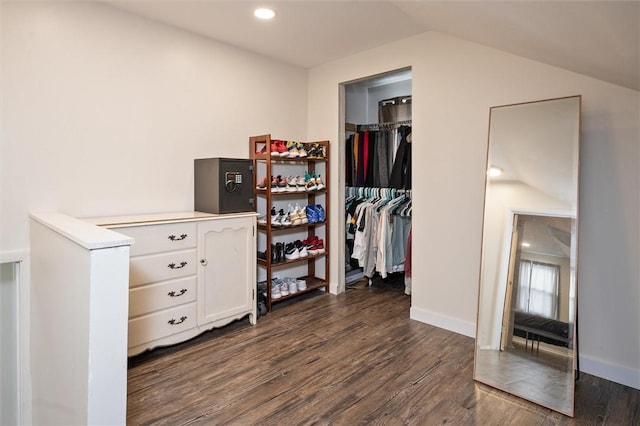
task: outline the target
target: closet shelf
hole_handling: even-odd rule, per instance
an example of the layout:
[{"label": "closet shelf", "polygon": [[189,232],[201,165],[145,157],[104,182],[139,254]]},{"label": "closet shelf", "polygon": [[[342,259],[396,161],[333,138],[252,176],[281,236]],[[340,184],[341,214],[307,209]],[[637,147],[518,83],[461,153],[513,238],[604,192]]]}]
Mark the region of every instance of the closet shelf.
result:
[{"label": "closet shelf", "polygon": [[253,154],[255,155],[251,158],[257,161],[266,161],[269,159],[272,164],[298,164],[302,165],[311,162],[324,162],[328,160],[325,158],[318,158],[298,157],[294,157],[290,158],[286,157],[269,157],[263,154]]},{"label": "closet shelf", "polygon": [[309,191],[294,191],[276,192],[272,192],[265,189],[260,189],[256,188],[254,193],[265,196],[268,192],[273,196],[279,197],[282,196],[295,196],[300,197],[318,194],[326,193],[326,189],[317,190]]},{"label": "closet shelf", "polygon": [[273,226],[269,228],[267,225],[262,224],[258,224],[258,229],[265,230],[270,229],[271,231],[294,230],[302,229],[312,227],[325,225],[325,221],[320,222],[310,223],[305,224],[285,226],[279,227]]},{"label": "closet shelf", "polygon": [[275,299],[272,300],[272,303],[277,303],[289,299],[294,298],[303,294],[312,292],[322,288],[328,288],[328,282],[321,278],[315,277],[303,276],[296,279],[304,279],[307,285],[307,289],[298,291],[292,294]]},{"label": "closet shelf", "polygon": [[258,264],[264,266],[277,267],[289,265],[315,259],[324,257],[328,256],[328,250],[327,252],[314,255],[310,255],[296,259],[290,260],[286,260],[281,262],[275,263],[268,262],[264,259],[258,258],[257,260]]}]

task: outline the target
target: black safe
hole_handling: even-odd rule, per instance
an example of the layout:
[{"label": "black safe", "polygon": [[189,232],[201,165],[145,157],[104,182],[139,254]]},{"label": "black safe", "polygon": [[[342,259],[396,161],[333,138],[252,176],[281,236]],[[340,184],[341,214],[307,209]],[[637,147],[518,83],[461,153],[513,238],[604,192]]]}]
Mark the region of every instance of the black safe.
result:
[{"label": "black safe", "polygon": [[194,159],[194,211],[217,214],[255,211],[253,184],[253,167],[252,160],[248,159],[218,158]]}]

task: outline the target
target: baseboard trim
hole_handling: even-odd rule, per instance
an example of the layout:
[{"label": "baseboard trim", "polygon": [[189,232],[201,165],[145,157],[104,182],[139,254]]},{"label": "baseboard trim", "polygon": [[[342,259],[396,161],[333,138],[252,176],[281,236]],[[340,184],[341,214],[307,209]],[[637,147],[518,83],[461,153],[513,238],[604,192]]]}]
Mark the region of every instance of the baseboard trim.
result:
[{"label": "baseboard trim", "polygon": [[414,307],[411,307],[410,312],[410,318],[414,320],[418,321],[460,334],[470,337],[475,338],[476,328],[475,323],[464,321],[427,310]]},{"label": "baseboard trim", "polygon": [[609,363],[599,359],[583,355],[580,355],[580,371],[601,378],[640,390],[640,371]]}]

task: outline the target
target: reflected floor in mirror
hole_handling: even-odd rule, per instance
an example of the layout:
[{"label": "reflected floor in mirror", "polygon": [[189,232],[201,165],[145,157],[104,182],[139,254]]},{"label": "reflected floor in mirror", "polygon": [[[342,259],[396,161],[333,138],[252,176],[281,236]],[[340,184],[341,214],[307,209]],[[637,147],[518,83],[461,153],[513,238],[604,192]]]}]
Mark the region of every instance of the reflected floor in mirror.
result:
[{"label": "reflected floor in mirror", "polygon": [[131,359],[128,374],[127,424],[136,425],[351,425],[442,425],[640,425],[640,391],[582,373],[576,387],[576,418],[570,418],[473,380],[474,339],[409,319],[411,300],[400,288],[369,286],[350,290],[340,295],[320,295],[279,303],[275,309],[252,326],[245,320],[205,334],[183,344],[146,353]]},{"label": "reflected floor in mirror", "polygon": [[517,346],[518,347],[504,351],[478,350],[476,364],[476,375],[483,382],[516,395],[523,395],[538,402],[542,405],[564,412],[570,412],[572,396],[571,387],[572,375],[567,373],[571,371],[572,359],[566,356]]}]

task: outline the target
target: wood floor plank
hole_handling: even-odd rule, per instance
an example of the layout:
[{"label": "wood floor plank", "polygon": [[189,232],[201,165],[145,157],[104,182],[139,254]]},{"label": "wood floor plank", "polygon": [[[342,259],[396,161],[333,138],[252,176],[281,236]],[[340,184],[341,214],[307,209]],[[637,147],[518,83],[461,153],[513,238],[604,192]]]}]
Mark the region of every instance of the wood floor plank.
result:
[{"label": "wood floor plank", "polygon": [[321,294],[275,305],[275,309],[252,327],[246,319],[210,332],[175,347],[158,349],[130,359],[127,421],[129,425],[439,425],[583,425],[640,425],[640,391],[583,374],[576,389],[576,417],[572,419],[472,380],[474,339],[409,319],[410,299],[399,288],[376,286],[350,290],[339,296]]}]

